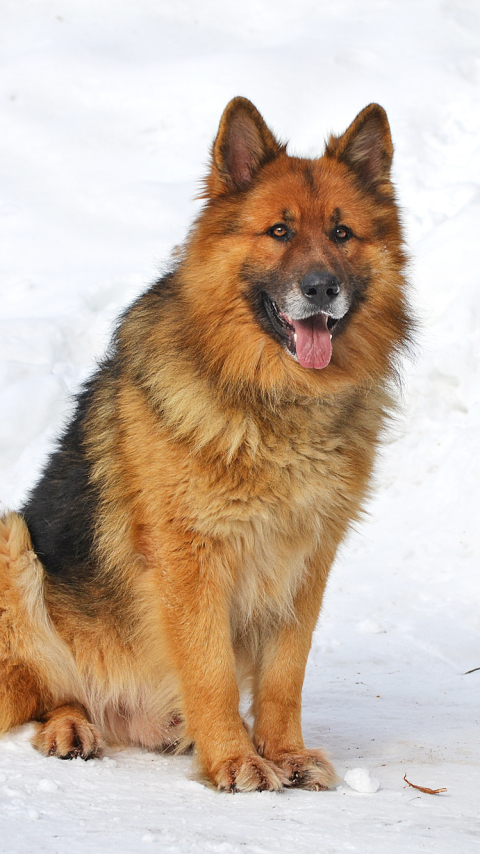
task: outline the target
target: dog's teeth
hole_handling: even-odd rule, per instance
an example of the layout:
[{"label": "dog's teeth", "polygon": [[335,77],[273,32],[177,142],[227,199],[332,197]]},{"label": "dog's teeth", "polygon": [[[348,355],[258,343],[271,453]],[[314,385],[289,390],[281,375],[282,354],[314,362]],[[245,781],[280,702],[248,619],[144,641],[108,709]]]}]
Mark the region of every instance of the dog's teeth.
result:
[{"label": "dog's teeth", "polygon": [[330,340],[332,340],[332,335],[330,332]]},{"label": "dog's teeth", "polygon": [[297,334],[295,331],[293,338],[294,337],[295,344],[297,341]]}]

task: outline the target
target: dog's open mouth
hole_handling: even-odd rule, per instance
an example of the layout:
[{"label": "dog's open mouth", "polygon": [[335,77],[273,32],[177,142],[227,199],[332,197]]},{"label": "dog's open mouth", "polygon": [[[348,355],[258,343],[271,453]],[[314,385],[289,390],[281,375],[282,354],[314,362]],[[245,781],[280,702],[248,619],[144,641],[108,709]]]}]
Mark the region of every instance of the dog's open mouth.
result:
[{"label": "dog's open mouth", "polygon": [[281,312],[277,305],[267,293],[263,291],[262,296],[263,305],[273,329],[283,342],[287,349],[298,361],[304,368],[323,369],[329,364],[332,353],[332,332],[337,322],[336,319],[321,311],[305,319],[294,319]]}]

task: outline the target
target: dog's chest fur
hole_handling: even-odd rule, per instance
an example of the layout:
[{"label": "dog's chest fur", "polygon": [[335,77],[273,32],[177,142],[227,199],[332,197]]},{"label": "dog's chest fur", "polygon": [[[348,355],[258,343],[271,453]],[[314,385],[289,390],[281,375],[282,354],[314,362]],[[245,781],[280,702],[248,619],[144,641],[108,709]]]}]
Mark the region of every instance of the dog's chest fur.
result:
[{"label": "dog's chest fur", "polygon": [[[176,519],[174,529],[189,550],[196,551],[200,572],[223,577],[231,590],[232,616],[238,626],[263,620],[270,614],[276,618],[291,615],[295,596],[316,553],[325,548],[333,559],[331,539],[340,540],[348,523],[358,516],[366,489],[382,416],[382,394],[357,392],[328,401],[288,401],[277,407],[228,407],[227,402],[209,396],[199,408],[189,435],[180,435],[165,406],[160,421],[135,388],[128,387],[121,399],[124,449],[120,468],[129,475],[127,481],[114,481],[115,495],[123,498],[117,505],[118,531],[122,531],[125,495],[134,495],[139,536],[132,536],[149,567],[159,583],[178,547],[171,537],[171,518]],[[119,441],[105,426],[105,435],[118,454]],[[118,564],[122,561],[123,540],[118,538]],[[100,476],[105,471],[100,458],[96,465]],[[112,540],[109,536],[105,543],[112,554]],[[202,387],[197,387],[196,401],[201,400]],[[135,467],[127,466],[132,457],[137,461]]]},{"label": "dog's chest fur", "polygon": [[215,467],[199,465],[190,481],[188,504],[198,531],[225,543],[235,565],[234,571],[233,620],[238,625],[264,616],[267,611],[278,618],[292,613],[294,597],[308,569],[309,561],[322,546],[326,531],[335,526],[335,517],[353,519],[358,515],[371,465],[371,442],[362,450],[353,435],[358,433],[358,421],[365,420],[365,411],[358,411],[355,429],[339,406],[329,407],[316,403],[309,406],[292,408],[273,422],[246,426],[244,443],[229,464],[223,461]]}]

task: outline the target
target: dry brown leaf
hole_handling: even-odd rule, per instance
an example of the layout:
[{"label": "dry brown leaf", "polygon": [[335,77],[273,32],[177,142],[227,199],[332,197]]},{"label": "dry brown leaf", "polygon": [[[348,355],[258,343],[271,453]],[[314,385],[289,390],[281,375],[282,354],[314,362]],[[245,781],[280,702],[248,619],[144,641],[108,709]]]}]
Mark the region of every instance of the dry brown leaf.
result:
[{"label": "dry brown leaf", "polygon": [[405,774],[403,779],[409,786],[420,791],[424,793],[435,795],[447,791],[447,788],[432,789],[427,787],[424,787],[413,784],[407,779]]}]

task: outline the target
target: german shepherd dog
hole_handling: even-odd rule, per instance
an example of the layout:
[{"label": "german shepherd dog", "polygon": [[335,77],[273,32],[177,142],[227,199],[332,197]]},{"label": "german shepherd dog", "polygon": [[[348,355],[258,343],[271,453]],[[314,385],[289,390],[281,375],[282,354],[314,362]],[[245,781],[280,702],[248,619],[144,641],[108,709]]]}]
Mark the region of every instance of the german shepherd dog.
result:
[{"label": "german shepherd dog", "polygon": [[[319,160],[289,156],[250,102],[240,96],[229,102],[221,119],[202,196],[206,201],[172,269],[124,312],[108,355],[79,395],[73,418],[21,512],[10,512],[0,520],[0,732],[30,720],[38,722],[33,744],[41,753],[62,758],[98,756],[105,745],[137,745],[156,750],[181,751],[194,744],[204,780],[225,791],[280,790],[284,785],[323,790],[335,784],[336,774],[321,749],[305,749],[301,727],[301,692],[307,658],[330,567],[352,521],[357,520],[369,488],[376,447],[391,405],[397,357],[410,335],[401,229],[390,174],[393,149],[386,114],[378,104],[367,105],[342,136],[330,138]],[[241,688],[251,691],[253,725],[247,729],[238,710]]]}]

